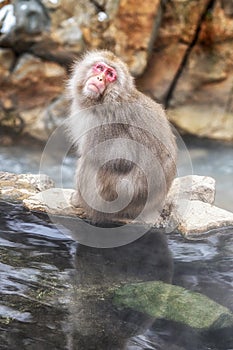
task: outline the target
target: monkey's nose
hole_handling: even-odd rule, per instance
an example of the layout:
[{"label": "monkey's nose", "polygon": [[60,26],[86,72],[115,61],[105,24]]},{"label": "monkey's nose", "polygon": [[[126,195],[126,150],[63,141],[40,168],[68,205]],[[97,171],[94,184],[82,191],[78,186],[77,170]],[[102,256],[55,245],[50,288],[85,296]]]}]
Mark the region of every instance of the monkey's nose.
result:
[{"label": "monkey's nose", "polygon": [[101,74],[97,76],[97,79],[100,81],[104,81],[105,77],[104,74]]}]

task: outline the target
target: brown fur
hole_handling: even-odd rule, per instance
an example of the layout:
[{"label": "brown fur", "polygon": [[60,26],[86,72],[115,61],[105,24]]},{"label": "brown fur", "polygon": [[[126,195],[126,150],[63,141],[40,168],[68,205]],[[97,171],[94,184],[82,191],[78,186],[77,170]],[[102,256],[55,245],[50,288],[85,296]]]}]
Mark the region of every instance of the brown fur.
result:
[{"label": "brown fur", "polygon": [[[73,73],[69,81],[68,87],[71,98],[71,115],[67,122],[70,135],[77,147],[79,156],[76,174],[77,189],[72,199],[72,205],[83,207],[92,221],[101,222],[116,219],[137,217],[147,203],[146,217],[155,218],[162,209],[166,195],[176,174],[176,143],[163,108],[158,104],[138,91],[126,65],[110,51],[98,50],[87,54],[79,61],[74,64]],[[117,70],[117,80],[107,86],[103,94],[98,96],[87,96],[82,92],[87,80],[92,75],[92,66],[99,61],[107,64]],[[131,200],[123,209],[113,213],[107,213],[103,210],[95,210],[85,202],[85,196],[91,196],[90,184],[93,180],[96,173],[96,183],[98,192],[111,209],[111,202],[118,198],[117,191],[117,183],[122,180],[122,190],[119,195],[124,203],[124,198],[133,189]],[[99,199],[93,192],[94,200],[98,204]],[[104,162],[107,154],[110,160]],[[148,182],[151,186],[148,192]],[[121,157],[117,157],[120,150]],[[101,152],[97,149],[101,146]]]}]

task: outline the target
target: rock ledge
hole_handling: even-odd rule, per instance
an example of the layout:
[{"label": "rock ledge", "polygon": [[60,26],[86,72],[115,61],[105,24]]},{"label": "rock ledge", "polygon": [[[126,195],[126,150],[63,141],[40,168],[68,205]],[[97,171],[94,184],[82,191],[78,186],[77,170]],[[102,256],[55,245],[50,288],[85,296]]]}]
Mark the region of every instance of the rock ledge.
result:
[{"label": "rock ledge", "polygon": [[[149,222],[144,223],[134,222],[136,224],[141,224],[152,225],[159,228],[164,227],[167,233],[171,232],[175,230],[187,237],[194,239],[222,228],[233,227],[233,213],[214,206],[215,190],[215,181],[212,177],[192,175],[175,179],[168,194],[167,199],[162,215],[155,223]],[[54,183],[47,175],[23,174],[18,175],[5,172],[0,172],[0,199],[11,202],[22,202],[25,207],[31,211],[42,212],[52,215],[60,216],[86,218],[85,211],[81,208],[75,208],[71,206],[69,200],[73,190],[69,189],[55,188]]]}]

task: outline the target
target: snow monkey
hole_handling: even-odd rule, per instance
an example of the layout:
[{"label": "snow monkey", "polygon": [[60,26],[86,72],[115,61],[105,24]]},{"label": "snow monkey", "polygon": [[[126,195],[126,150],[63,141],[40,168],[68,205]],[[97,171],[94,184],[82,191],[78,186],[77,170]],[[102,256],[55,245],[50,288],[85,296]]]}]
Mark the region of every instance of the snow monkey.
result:
[{"label": "snow monkey", "polygon": [[106,50],[96,50],[85,54],[80,60],[74,63],[73,70],[68,83],[68,94],[71,99],[70,117],[66,120],[70,137],[75,145],[79,157],[76,173],[76,190],[71,199],[71,205],[84,208],[92,222],[99,223],[122,219],[128,219],[155,220],[162,209],[167,193],[176,174],[176,142],[163,108],[157,103],[137,90],[134,81],[125,63],[111,52]]}]

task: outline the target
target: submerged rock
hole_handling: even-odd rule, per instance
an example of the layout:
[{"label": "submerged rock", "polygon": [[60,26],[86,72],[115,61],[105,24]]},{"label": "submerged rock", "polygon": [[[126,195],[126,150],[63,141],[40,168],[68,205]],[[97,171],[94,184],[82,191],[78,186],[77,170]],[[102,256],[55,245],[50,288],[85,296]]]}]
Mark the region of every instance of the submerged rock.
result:
[{"label": "submerged rock", "polygon": [[126,285],[115,291],[114,300],[115,304],[121,307],[131,308],[140,312],[142,312],[156,318],[161,318],[185,324],[188,326],[199,329],[233,327],[233,315],[230,310],[215,302],[206,296],[199,293],[190,291],[183,288],[182,287],[169,284],[159,281],[153,281]]}]

